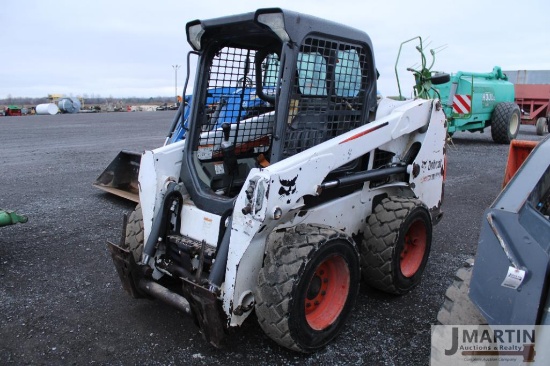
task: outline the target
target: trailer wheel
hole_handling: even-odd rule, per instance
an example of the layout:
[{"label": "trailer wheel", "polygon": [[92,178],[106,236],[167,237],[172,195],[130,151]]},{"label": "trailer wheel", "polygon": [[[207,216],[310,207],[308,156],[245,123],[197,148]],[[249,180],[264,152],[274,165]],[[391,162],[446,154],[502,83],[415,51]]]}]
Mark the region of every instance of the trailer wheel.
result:
[{"label": "trailer wheel", "polygon": [[464,266],[457,271],[454,277],[453,282],[446,291],[444,303],[438,313],[437,318],[438,323],[445,325],[474,325],[487,324],[486,320],[477,308],[471,301],[468,296],[473,267],[473,260],[469,260]]},{"label": "trailer wheel", "polygon": [[282,232],[273,232],[268,240],[263,266],[259,274],[255,309],[260,326],[269,337],[279,344],[292,350],[307,353],[312,352],[326,345],[338,335],[350,313],[358,293],[360,282],[360,268],[359,255],[353,240],[340,231],[321,225],[299,225]]},{"label": "trailer wheel", "polygon": [[420,283],[421,277],[427,262],[431,245],[432,233],[432,225],[430,215],[428,211],[421,201],[414,199],[394,197],[389,197],[384,199],[375,207],[374,211],[368,218],[361,246],[361,262],[363,279],[370,285],[383,291],[394,294],[404,294]]},{"label": "trailer wheel", "polygon": [[548,132],[546,127],[547,125],[547,120],[545,117],[541,117],[537,119],[536,126],[536,134],[540,136],[541,136],[546,132]]},{"label": "trailer wheel", "polygon": [[512,102],[506,102],[497,104],[493,112],[491,122],[491,133],[493,141],[497,143],[508,144],[517,137],[519,130],[521,119],[519,106]]},{"label": "trailer wheel", "polygon": [[130,215],[127,222],[126,231],[125,243],[126,247],[133,255],[137,264],[141,259],[141,257],[144,245],[144,238],[143,219],[142,212],[140,203],[138,204],[135,209]]}]

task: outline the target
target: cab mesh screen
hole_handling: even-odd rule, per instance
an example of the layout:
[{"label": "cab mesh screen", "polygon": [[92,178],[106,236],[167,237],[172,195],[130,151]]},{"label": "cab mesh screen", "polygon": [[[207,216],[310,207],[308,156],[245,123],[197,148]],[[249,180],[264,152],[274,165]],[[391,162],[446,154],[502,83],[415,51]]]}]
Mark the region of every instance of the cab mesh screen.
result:
[{"label": "cab mesh screen", "polygon": [[362,47],[344,42],[317,38],[307,38],[301,47],[297,62],[297,70],[289,106],[289,115],[284,138],[283,157],[290,156],[362,125],[365,96],[363,92],[367,82],[366,78],[367,72],[366,58]]},{"label": "cab mesh screen", "polygon": [[[252,156],[268,150],[270,145],[274,118],[273,106],[260,98],[256,95],[255,80],[255,58],[256,54],[254,50],[225,47],[218,52],[214,58],[209,70],[208,91],[206,98],[203,102],[207,113],[201,125],[202,131],[197,148],[197,157],[201,160],[219,160],[221,156],[221,143],[228,137],[227,141],[231,142],[235,148],[236,155],[240,157]],[[229,135],[224,137],[223,127],[225,123]]]}]

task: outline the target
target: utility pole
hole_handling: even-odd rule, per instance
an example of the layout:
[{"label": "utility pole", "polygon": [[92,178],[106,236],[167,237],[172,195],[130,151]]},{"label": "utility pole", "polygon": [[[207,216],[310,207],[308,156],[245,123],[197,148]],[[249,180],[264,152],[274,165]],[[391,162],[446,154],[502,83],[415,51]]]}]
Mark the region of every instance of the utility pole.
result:
[{"label": "utility pole", "polygon": [[174,67],[175,75],[175,101],[177,106],[178,104],[178,100],[177,95],[178,97],[177,90],[177,70],[182,66],[180,65],[172,65],[173,69]]}]

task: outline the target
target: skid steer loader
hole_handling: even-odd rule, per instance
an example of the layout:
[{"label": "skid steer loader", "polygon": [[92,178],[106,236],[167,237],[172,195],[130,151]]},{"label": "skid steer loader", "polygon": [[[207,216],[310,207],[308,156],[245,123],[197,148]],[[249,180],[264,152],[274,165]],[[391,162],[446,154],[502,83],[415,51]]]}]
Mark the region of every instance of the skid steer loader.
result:
[{"label": "skid steer loader", "polygon": [[[207,20],[190,21],[186,26],[188,41],[199,58],[185,139],[142,154],[139,176],[139,206],[125,221],[121,243],[108,245],[123,286],[134,297],[156,297],[192,315],[206,341],[219,348],[229,330],[242,324],[254,310],[264,332],[282,346],[300,352],[312,352],[327,344],[341,331],[357,297],[361,277],[372,286],[394,294],[405,294],[419,283],[428,258],[432,239],[432,226],[441,219],[445,168],[446,118],[438,100],[419,99],[399,101],[385,98],[377,102],[377,76],[371,40],[365,32],[318,18],[280,9],[261,9],[254,12]],[[208,113],[208,90],[237,86],[232,114],[234,122],[220,123],[220,113]],[[245,95],[253,84],[254,96]]]}]

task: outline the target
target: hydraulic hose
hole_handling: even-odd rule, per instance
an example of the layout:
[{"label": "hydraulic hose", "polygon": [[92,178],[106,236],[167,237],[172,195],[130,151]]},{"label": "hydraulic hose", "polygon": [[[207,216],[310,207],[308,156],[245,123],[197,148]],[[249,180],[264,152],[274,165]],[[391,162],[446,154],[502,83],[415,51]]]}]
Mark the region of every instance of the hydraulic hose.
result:
[{"label": "hydraulic hose", "polygon": [[151,232],[144,247],[142,257],[142,263],[147,264],[152,256],[154,256],[156,249],[156,243],[163,239],[164,233],[161,237],[161,230],[165,230],[166,226],[166,218],[168,214],[169,205],[174,196],[179,195],[180,200],[182,200],[181,194],[178,189],[178,184],[172,181],[168,186],[161,206],[156,216],[154,217]]},{"label": "hydraulic hose", "polygon": [[356,173],[333,180],[324,182],[318,187],[321,189],[325,189],[341,187],[364,182],[372,180],[383,179],[395,174],[401,174],[407,172],[407,166],[396,166],[387,168],[371,170],[363,172]]},{"label": "hydraulic hose", "polygon": [[232,222],[232,218],[230,216],[228,224],[221,241],[216,258],[211,270],[208,280],[210,284],[210,290],[216,293],[222,283],[224,279],[228,255],[229,249],[229,245],[231,233]]}]

